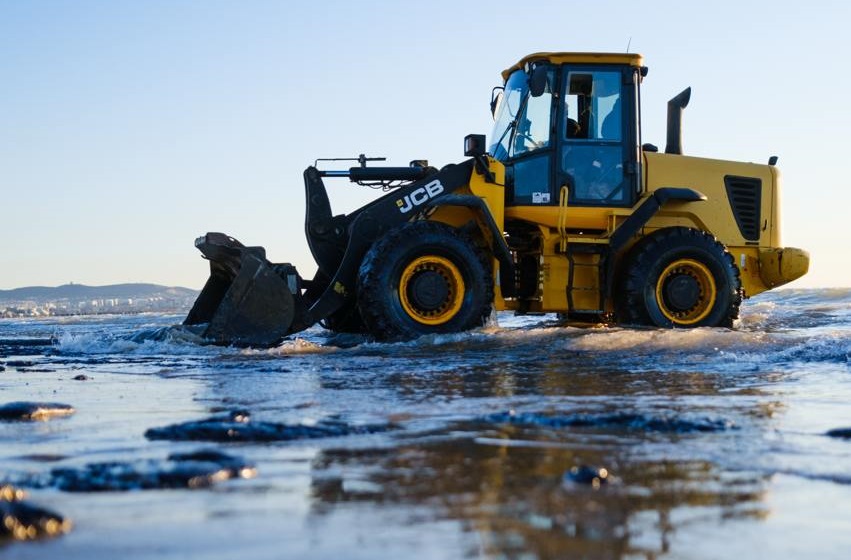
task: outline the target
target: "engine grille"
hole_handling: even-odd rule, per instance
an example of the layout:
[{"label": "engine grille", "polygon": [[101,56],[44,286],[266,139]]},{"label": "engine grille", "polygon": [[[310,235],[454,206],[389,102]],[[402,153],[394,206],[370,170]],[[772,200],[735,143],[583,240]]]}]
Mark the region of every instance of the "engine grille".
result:
[{"label": "engine grille", "polygon": [[742,235],[747,241],[759,241],[761,214],[761,198],[762,182],[759,178],[726,176],[725,183],[727,194],[734,217]]}]

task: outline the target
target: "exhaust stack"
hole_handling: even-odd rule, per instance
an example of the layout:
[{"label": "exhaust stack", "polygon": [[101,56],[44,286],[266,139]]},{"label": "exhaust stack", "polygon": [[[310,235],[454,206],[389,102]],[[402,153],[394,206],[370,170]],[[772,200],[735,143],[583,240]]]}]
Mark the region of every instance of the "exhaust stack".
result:
[{"label": "exhaust stack", "polygon": [[667,139],[665,153],[672,154],[682,154],[682,116],[683,110],[689,103],[692,88],[688,87],[668,102],[667,119]]}]

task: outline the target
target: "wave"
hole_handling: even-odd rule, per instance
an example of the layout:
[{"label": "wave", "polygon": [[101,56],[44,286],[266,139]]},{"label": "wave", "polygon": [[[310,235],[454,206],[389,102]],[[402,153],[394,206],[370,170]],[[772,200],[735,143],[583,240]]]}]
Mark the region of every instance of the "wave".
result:
[{"label": "wave", "polygon": [[483,328],[461,333],[428,335],[410,342],[392,343],[376,342],[363,335],[334,334],[315,326],[271,349],[245,349],[214,347],[202,339],[198,328],[179,325],[156,326],[174,319],[165,317],[152,321],[148,318],[120,323],[80,323],[78,330],[63,323],[53,325],[59,330],[53,334],[59,353],[86,354],[199,354],[274,358],[279,356],[342,353],[346,355],[389,355],[410,356],[464,354],[471,360],[487,360],[490,353],[510,351],[520,355],[532,355],[551,352],[555,348],[585,356],[630,364],[643,363],[643,367],[654,367],[654,360],[662,360],[666,366],[725,368],[734,363],[759,365],[795,362],[819,362],[848,363],[851,355],[851,287],[813,290],[783,290],[762,295],[745,303],[735,329],[702,328],[682,329],[559,326],[553,315],[516,317],[504,312]]},{"label": "wave", "polygon": [[836,302],[840,303],[851,304],[851,287],[833,287],[835,288],[797,289],[783,289],[766,292],[755,297],[759,299],[766,299],[782,301],[792,304],[825,303]]},{"label": "wave", "polygon": [[180,325],[176,325],[120,334],[101,332],[75,332],[68,330],[61,331],[56,337],[59,354],[162,354],[166,353],[195,354],[202,350],[207,343],[194,329]]},{"label": "wave", "polygon": [[286,340],[279,345],[275,347],[267,349],[241,349],[240,354],[247,356],[255,355],[274,356],[283,356],[333,353],[339,350],[339,346],[325,344],[321,341],[312,340],[308,338],[297,337],[293,339]]},{"label": "wave", "polygon": [[851,355],[851,332],[844,330],[810,333],[778,333],[707,328],[686,330],[660,329],[635,330],[631,329],[614,329],[609,332],[587,334],[571,340],[565,347],[571,350],[598,354],[624,356],[627,361],[648,361],[647,366],[652,368],[654,359],[665,358],[666,366],[673,362],[691,368],[726,367],[733,363],[758,365],[797,362],[830,362],[848,363]]},{"label": "wave", "polygon": [[397,343],[366,342],[343,350],[349,355],[381,355],[414,358],[441,356],[473,362],[486,361],[507,353],[521,357],[571,355],[590,360],[624,364],[632,369],[704,369],[725,371],[733,367],[752,367],[796,363],[851,363],[851,329],[809,329],[775,332],[756,330],[708,328],[681,329],[603,327],[589,328],[540,326],[528,328],[512,328],[492,327],[461,333],[424,336],[412,341]]},{"label": "wave", "polygon": [[851,288],[826,288],[828,289],[782,290],[761,294],[743,303],[739,325],[742,329],[797,329],[824,326],[851,326]]},{"label": "wave", "polygon": [[216,355],[229,354],[246,357],[257,356],[266,356],[270,357],[288,355],[328,353],[338,351],[337,347],[323,344],[316,333],[319,329],[308,330],[305,338],[299,337],[286,340],[277,347],[266,349],[239,348],[230,346],[215,346],[201,336],[203,326],[170,325],[120,333],[98,331],[80,332],[61,330],[55,335],[56,348],[60,354],[129,354],[150,355],[173,354],[185,355],[198,354]]}]

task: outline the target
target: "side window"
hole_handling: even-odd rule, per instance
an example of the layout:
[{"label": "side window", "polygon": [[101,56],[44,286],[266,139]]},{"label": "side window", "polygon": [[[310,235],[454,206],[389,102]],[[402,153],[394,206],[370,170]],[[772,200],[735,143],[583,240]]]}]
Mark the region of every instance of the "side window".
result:
[{"label": "side window", "polygon": [[540,97],[529,96],[522,112],[518,117],[512,145],[511,156],[515,156],[538,149],[548,147],[550,140],[552,105],[552,89],[549,85],[553,83],[553,72],[549,72],[547,89]]},{"label": "side window", "polygon": [[573,201],[593,205],[618,205],[628,201],[629,194],[624,169],[625,154],[623,142],[623,110],[621,100],[621,73],[617,71],[593,70],[577,70],[568,72],[565,85],[563,142],[561,150],[561,170],[567,177]]},{"label": "side window", "polygon": [[619,72],[604,71],[584,72],[573,71],[568,74],[567,94],[565,98],[566,117],[567,121],[565,130],[567,138],[573,139],[621,141],[622,133],[622,117],[620,88],[621,76]]}]

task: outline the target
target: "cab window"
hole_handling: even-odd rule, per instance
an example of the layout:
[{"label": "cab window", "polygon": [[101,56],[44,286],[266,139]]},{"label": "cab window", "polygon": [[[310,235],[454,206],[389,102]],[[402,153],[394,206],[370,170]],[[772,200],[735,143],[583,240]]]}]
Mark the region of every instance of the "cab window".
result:
[{"label": "cab window", "polygon": [[563,141],[561,151],[561,170],[567,176],[572,201],[593,205],[604,205],[624,203],[629,195],[624,169],[625,153],[623,141],[624,132],[621,96],[622,73],[616,71],[594,70],[568,71],[565,84]]},{"label": "cab window", "polygon": [[511,155],[516,156],[538,149],[548,147],[550,138],[552,102],[552,92],[548,86],[546,91],[538,97],[529,96],[525,105],[517,120]]}]

